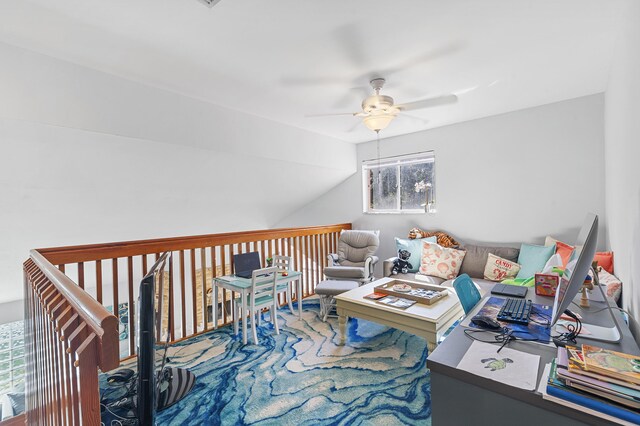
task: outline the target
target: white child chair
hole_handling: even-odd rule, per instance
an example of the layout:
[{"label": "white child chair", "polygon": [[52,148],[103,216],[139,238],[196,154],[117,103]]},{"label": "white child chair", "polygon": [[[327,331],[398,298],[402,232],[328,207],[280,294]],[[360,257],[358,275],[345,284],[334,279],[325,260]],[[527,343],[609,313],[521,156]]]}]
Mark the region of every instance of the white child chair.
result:
[{"label": "white child chair", "polygon": [[[269,308],[271,321],[274,325],[276,334],[280,334],[277,319],[277,290],[276,285],[279,268],[275,266],[252,271],[251,290],[247,297],[246,305],[250,314],[251,320],[251,325],[254,344],[258,344],[256,325],[262,309]],[[241,296],[235,299],[235,312],[234,331],[237,335],[239,327],[239,319],[247,320],[247,312],[241,312],[242,308]]]}]

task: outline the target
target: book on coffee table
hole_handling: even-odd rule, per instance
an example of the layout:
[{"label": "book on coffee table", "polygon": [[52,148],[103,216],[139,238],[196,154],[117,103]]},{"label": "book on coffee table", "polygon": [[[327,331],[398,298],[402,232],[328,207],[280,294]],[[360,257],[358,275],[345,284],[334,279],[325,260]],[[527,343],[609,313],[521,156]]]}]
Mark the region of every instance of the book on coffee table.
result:
[{"label": "book on coffee table", "polygon": [[363,297],[367,299],[378,300],[388,295],[381,293],[375,292],[365,296]]},{"label": "book on coffee table", "polygon": [[389,306],[390,306],[402,309],[406,309],[416,303],[416,301],[397,297],[393,296],[387,296],[383,298],[376,301]]}]

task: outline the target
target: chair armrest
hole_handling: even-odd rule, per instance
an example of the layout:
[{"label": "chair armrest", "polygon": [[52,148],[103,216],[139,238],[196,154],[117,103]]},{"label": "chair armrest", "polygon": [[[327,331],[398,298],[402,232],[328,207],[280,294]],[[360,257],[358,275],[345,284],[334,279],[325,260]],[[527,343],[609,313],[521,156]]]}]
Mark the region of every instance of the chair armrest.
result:
[{"label": "chair armrest", "polygon": [[331,253],[330,252],[327,256],[327,266],[339,266],[338,261],[339,258],[337,254]]},{"label": "chair armrest", "polygon": [[392,275],[391,271],[392,271],[394,261],[398,258],[397,257],[394,257],[386,259],[383,262],[383,275],[384,277],[388,277]]},{"label": "chair armrest", "polygon": [[365,260],[364,270],[365,278],[367,279],[371,277],[373,277],[374,269],[375,264],[380,260],[377,256],[368,256]]}]

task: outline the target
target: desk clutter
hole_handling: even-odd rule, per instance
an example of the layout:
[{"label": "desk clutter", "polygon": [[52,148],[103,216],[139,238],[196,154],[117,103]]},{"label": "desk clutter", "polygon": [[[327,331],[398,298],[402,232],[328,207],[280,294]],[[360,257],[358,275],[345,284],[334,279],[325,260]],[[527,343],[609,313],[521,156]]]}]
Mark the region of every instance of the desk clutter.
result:
[{"label": "desk clutter", "polygon": [[[528,324],[522,324],[515,322],[504,321],[499,315],[507,299],[492,296],[480,303],[484,303],[475,312],[475,316],[486,317],[498,322],[500,326],[511,331],[513,336],[522,340],[536,341],[540,343],[548,343],[552,342],[551,335],[550,319],[552,314],[552,307],[533,303],[529,307],[529,320]],[[485,329],[482,325],[476,324],[468,320],[462,322],[462,326],[479,329]]]},{"label": "desk clutter", "polygon": [[543,397],[558,403],[576,408],[585,408],[597,416],[625,424],[640,424],[640,357],[585,344],[580,347],[574,346],[558,347],[557,358],[550,364],[546,387],[543,391]]}]

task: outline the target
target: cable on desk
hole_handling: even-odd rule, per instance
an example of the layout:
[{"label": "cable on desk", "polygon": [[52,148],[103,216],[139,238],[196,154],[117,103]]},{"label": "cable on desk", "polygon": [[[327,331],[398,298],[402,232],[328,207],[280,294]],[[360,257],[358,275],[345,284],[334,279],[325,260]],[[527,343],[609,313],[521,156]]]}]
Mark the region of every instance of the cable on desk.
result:
[{"label": "cable on desk", "polygon": [[582,323],[580,319],[573,312],[568,309],[564,310],[564,314],[574,319],[576,324],[569,323],[564,326],[568,331],[567,333],[562,333],[555,336],[551,336],[553,341],[556,346],[565,346],[566,342],[576,343],[576,339],[580,333],[582,329]]},{"label": "cable on desk", "polygon": [[[464,330],[464,334],[471,339],[485,343],[501,343],[500,348],[496,351],[499,352],[505,346],[512,341],[520,340],[521,341],[538,341],[537,338],[528,339],[515,335],[516,333],[521,334],[531,334],[523,331],[515,331],[507,327],[504,327],[498,331],[486,330],[476,330],[467,328]],[[474,336],[474,334],[483,333],[488,333],[497,333],[493,335],[493,340],[484,340]]]}]

